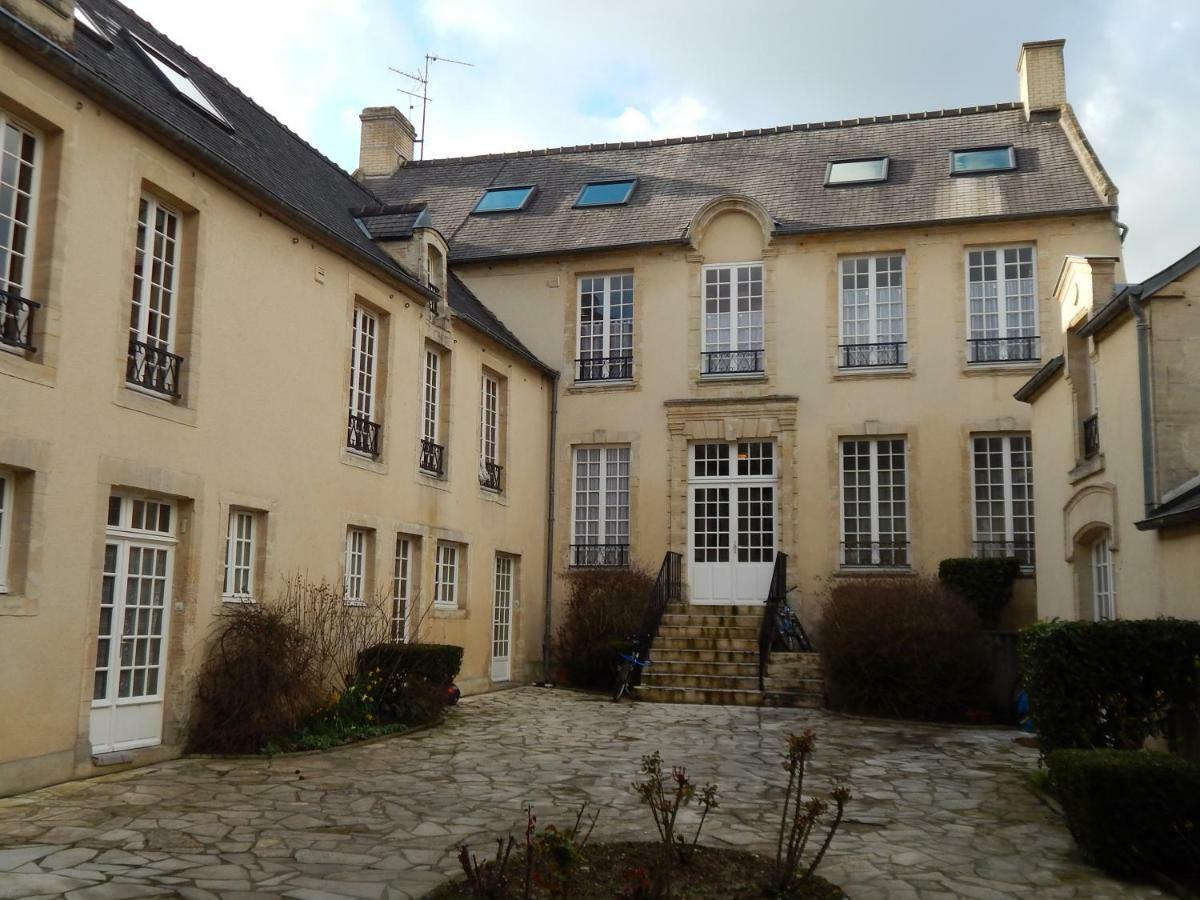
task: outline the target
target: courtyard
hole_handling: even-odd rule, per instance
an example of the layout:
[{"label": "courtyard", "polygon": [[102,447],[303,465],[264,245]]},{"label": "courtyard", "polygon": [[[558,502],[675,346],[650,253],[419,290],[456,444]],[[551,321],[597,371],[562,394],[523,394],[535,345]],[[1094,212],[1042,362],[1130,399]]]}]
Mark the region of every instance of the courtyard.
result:
[{"label": "courtyard", "polygon": [[687,765],[695,780],[718,782],[721,802],[705,829],[705,842],[772,853],[783,776],[780,757],[785,735],[811,726],[819,736],[812,787],[823,791],[835,775],[848,777],[855,796],[821,873],[856,898],[1161,897],[1153,887],[1115,882],[1082,862],[1062,821],[1025,786],[1038,754],[1014,742],[1017,732],[1000,728],[950,727],[848,718],[819,711],[651,704],[615,705],[593,695],[528,687],[466,699],[440,728],[325,753],[264,759],[188,758],[0,800],[0,898],[57,897],[86,900],[144,897],[415,898],[458,871],[457,846],[464,841],[486,854],[499,836],[523,831],[525,805],[532,803],[540,824],[569,823],[584,800],[601,813],[592,840],[650,838],[654,826],[629,789],[642,755],[659,749],[667,764]]}]

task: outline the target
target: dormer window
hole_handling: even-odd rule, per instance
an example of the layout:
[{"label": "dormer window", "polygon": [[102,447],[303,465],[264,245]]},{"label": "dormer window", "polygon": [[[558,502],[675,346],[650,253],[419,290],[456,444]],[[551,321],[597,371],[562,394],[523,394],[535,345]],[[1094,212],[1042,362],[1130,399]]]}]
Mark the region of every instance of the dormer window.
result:
[{"label": "dormer window", "polygon": [[825,186],[887,182],[890,157],[877,157],[832,161],[827,164]]},{"label": "dormer window", "polygon": [[526,208],[535,188],[531,185],[489,188],[480,199],[472,212],[476,214],[513,211],[518,211]]},{"label": "dormer window", "polygon": [[579,207],[594,207],[601,206],[622,205],[628,202],[637,184],[637,179],[627,178],[588,183],[582,188],[574,206]]},{"label": "dormer window", "polygon": [[950,154],[950,175],[967,175],[1016,170],[1015,150],[1011,145],[954,150]]},{"label": "dormer window", "polygon": [[134,41],[147,59],[177,92],[194,105],[227,127],[231,127],[229,123],[217,108],[185,71],[141,39],[134,37]]},{"label": "dormer window", "polygon": [[446,281],[446,268],[445,257],[440,248],[429,242],[426,246],[426,274],[428,286],[439,294],[444,294]]}]

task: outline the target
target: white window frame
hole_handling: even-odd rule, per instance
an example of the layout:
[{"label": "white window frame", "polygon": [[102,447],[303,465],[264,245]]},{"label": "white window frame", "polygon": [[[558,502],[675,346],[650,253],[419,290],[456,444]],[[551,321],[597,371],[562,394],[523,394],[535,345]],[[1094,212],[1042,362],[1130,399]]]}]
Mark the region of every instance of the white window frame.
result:
[{"label": "white window frame", "polygon": [[15,474],[12,470],[0,468],[0,594],[7,594],[9,590],[8,578],[10,561],[12,522],[15,512]]},{"label": "white window frame", "polygon": [[[910,569],[912,565],[912,531],[909,482],[909,445],[907,435],[893,435],[874,437],[844,437],[839,439],[839,528],[841,547],[838,564],[844,569]],[[869,502],[870,532],[869,536],[870,562],[856,561],[847,562],[846,542],[847,494],[846,473],[847,443],[865,443],[869,445]],[[902,550],[904,562],[884,561],[880,508],[880,443],[899,441],[903,449],[903,491],[899,501],[904,505]],[[891,547],[897,546],[896,542],[890,542]],[[889,502],[898,502],[894,496]],[[888,533],[893,536],[898,533],[893,531]]]},{"label": "white window frame", "polygon": [[459,608],[459,583],[461,579],[461,563],[460,546],[451,542],[439,541],[436,546],[435,554],[434,605],[440,608]]},{"label": "white window frame", "polygon": [[[704,265],[701,270],[700,299],[701,375],[721,377],[738,376],[761,377],[765,370],[765,312],[766,300],[765,267],[762,260]],[[709,272],[730,271],[730,298],[728,330],[730,337],[728,342],[710,340],[709,315],[707,311]],[[762,367],[755,370],[711,371],[707,370],[707,352],[762,352]],[[754,310],[749,308],[743,311],[738,308],[738,271],[744,268],[758,269],[760,290],[757,325],[753,319]],[[745,325],[738,322],[741,315],[750,317]],[[755,341],[752,336],[757,327],[761,339]]]},{"label": "white window frame", "polygon": [[[632,459],[630,445],[579,445],[572,448],[571,492],[571,545],[603,546],[613,544],[631,546],[631,503]],[[587,465],[594,464],[590,457],[595,453],[599,482],[596,510],[596,535],[579,535],[581,457],[587,455]],[[622,493],[626,498],[623,506],[619,501]],[[609,502],[614,494],[617,500],[616,504]],[[611,517],[610,510],[616,510],[617,515]],[[616,472],[609,471],[612,466],[618,467]],[[584,509],[592,509],[590,502]],[[619,471],[624,466],[624,475]],[[583,493],[592,493],[586,489]]]},{"label": "white window frame", "polygon": [[[1038,257],[1036,245],[1031,243],[1010,244],[968,247],[964,255],[966,333],[969,365],[1006,364],[1010,362],[1005,354],[997,354],[1001,359],[972,361],[973,340],[998,340],[1027,338],[1036,342],[1040,341],[1040,315],[1038,295]],[[975,331],[972,319],[972,304],[971,255],[977,253],[984,254],[989,252],[996,252],[997,276],[996,280],[997,326],[994,335]],[[1019,325],[1010,330],[1008,319],[1010,312],[1020,316],[1025,312],[1019,306],[1022,295],[1020,291],[1010,294],[1007,287],[1009,280],[1005,278],[1005,254],[1010,251],[1026,250],[1030,251],[1031,275],[1030,279],[1033,324],[1031,333],[1020,333],[1027,327]],[[1029,366],[1037,361],[1029,359],[1018,359],[1010,361]],[[1021,264],[1018,256],[1017,265]]]},{"label": "white window frame", "polygon": [[376,405],[379,323],[379,317],[356,303],[353,310],[350,377],[349,414],[374,422]]},{"label": "white window frame", "polygon": [[353,526],[349,526],[346,532],[344,558],[344,586],[343,597],[345,605],[354,606],[362,606],[366,604],[364,595],[366,591],[370,533],[369,529]]},{"label": "white window frame", "polygon": [[[230,507],[227,522],[226,545],[222,599],[226,602],[236,603],[254,602],[255,570],[257,555],[257,516],[253,511],[237,507]],[[243,590],[237,590],[240,575],[244,576],[245,585]]]},{"label": "white window frame", "polygon": [[[139,197],[138,230],[142,233],[135,249],[134,295],[130,301],[137,304],[136,319],[131,308],[130,334],[135,339],[171,353],[175,350],[176,327],[179,314],[179,290],[181,265],[182,215],[150,193],[144,193]],[[174,221],[174,238],[169,237],[169,227],[161,233],[171,241],[170,256],[155,256],[155,235],[160,233],[157,228],[157,219],[160,212],[164,215],[164,225]],[[157,286],[153,285],[152,276],[156,262],[162,264],[164,273],[169,269],[172,277],[169,286],[164,276],[163,284]],[[162,335],[161,325],[153,334],[150,330],[151,315],[166,320],[166,337]],[[152,290],[156,286],[159,291],[159,306],[152,312],[150,304]],[[139,253],[143,263],[141,275],[137,272],[136,263]],[[166,296],[168,312],[164,314],[162,299]]]},{"label": "white window frame", "polygon": [[[600,381],[607,383],[632,380],[633,370],[635,314],[635,286],[633,273],[619,272],[580,276],[577,279],[576,304],[576,357],[583,367],[585,360],[592,365],[600,364],[604,377],[580,379],[581,369],[576,369],[576,380],[587,382]],[[599,337],[601,346],[585,348],[583,311],[585,282],[601,282],[599,291],[601,315],[599,335],[587,335],[589,340]],[[629,295],[629,316],[612,317],[614,295],[623,295],[627,290]],[[607,377],[611,371],[613,354],[628,358],[627,368],[628,376],[622,373],[621,377]],[[625,307],[623,299],[615,305],[623,312]],[[597,295],[596,291],[591,289],[590,294]],[[620,323],[620,330],[614,327]]]},{"label": "white window frame", "polygon": [[[29,209],[27,221],[19,223],[25,228],[25,247],[22,253],[14,254],[12,243],[17,221],[15,217],[17,197],[22,193],[18,189],[21,158],[18,154],[18,181],[11,186],[14,206],[11,212],[0,209],[0,214],[13,223],[9,230],[5,267],[0,273],[0,289],[8,289],[28,300],[32,282],[36,244],[38,204],[40,196],[40,179],[43,162],[44,140],[42,132],[0,107],[0,163],[6,154],[4,150],[4,140],[9,126],[34,141],[30,189],[28,193]],[[20,281],[9,281],[12,255],[20,255],[23,262]]]},{"label": "white window frame", "polygon": [[424,359],[422,386],[422,438],[437,445],[440,430],[441,372],[442,353],[427,346]]},{"label": "white window frame", "polygon": [[[862,254],[839,257],[837,274],[838,288],[839,368],[846,370],[869,368],[873,370],[886,369],[904,369],[907,365],[907,270],[906,255],[903,251]],[[856,276],[860,273],[846,271],[847,264],[856,264],[861,261],[867,261],[867,333],[865,337],[847,334],[847,292],[845,281],[846,275]],[[881,260],[899,259],[900,293],[899,332],[890,332],[885,336],[881,331],[879,269]],[[853,363],[846,348],[864,344],[872,345],[883,343],[897,343],[897,362],[879,361],[886,352],[877,348],[854,354]],[[896,271],[887,268],[886,272]]]},{"label": "white window frame", "polygon": [[481,432],[480,457],[482,462],[498,464],[500,445],[499,439],[500,409],[500,384],[498,379],[484,372],[481,379]]},{"label": "white window frame", "polygon": [[[1004,544],[1005,555],[1014,556],[1021,560],[1023,570],[1032,571],[1034,567],[1034,542],[1036,531],[1036,512],[1033,493],[1032,438],[1028,432],[1018,433],[984,433],[971,435],[970,448],[971,493],[972,501],[971,517],[974,556],[990,556],[986,549],[980,547],[981,542]],[[1001,495],[999,499],[1003,506],[1004,532],[1001,536],[984,536],[979,532],[980,503],[994,503],[996,498],[980,498],[980,469],[977,456],[979,441],[1001,440]],[[1027,489],[1027,497],[1029,532],[1018,537],[1015,527],[1014,492],[1014,468],[1013,464],[1014,442],[1025,442],[1024,451],[1018,448],[1016,452],[1025,452],[1029,459]],[[1015,545],[1018,540],[1028,545],[1028,551],[1022,554]]]},{"label": "white window frame", "polygon": [[412,618],[413,547],[417,542],[412,536],[405,534],[397,534],[396,538],[393,577],[392,606],[390,633],[392,642],[406,642],[410,639]]},{"label": "white window frame", "polygon": [[1093,621],[1116,619],[1115,567],[1112,558],[1111,536],[1106,533],[1092,543],[1089,549],[1089,557],[1091,569],[1091,595]]}]

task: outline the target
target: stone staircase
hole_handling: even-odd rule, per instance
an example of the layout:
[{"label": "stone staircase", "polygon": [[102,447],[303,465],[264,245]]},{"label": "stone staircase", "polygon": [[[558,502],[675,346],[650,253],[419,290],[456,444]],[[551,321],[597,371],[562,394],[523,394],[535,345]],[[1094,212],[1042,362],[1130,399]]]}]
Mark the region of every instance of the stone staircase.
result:
[{"label": "stone staircase", "polygon": [[635,697],[646,701],[720,705],[821,707],[825,696],[818,653],[771,653],[765,690],[760,690],[758,676],[758,643],[763,607],[741,606],[692,606],[674,602],[667,607],[650,654],[651,665],[644,670]]}]

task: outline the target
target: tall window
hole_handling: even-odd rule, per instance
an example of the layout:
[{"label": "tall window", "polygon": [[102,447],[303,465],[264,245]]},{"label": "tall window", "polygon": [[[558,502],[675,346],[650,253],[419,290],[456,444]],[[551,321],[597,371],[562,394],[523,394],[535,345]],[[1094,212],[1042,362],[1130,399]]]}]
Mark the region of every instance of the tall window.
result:
[{"label": "tall window", "polygon": [[1112,561],[1110,539],[1107,534],[1091,545],[1091,562],[1093,619],[1097,621],[1116,618],[1114,569]]},{"label": "tall window", "polygon": [[440,476],[444,470],[444,447],[439,443],[440,429],[440,403],[442,358],[440,353],[427,347],[425,357],[422,399],[422,438],[420,460],[420,467],[423,471]]},{"label": "tall window", "polygon": [[8,567],[9,563],[13,508],[14,479],[11,473],[0,469],[0,594],[8,593]]},{"label": "tall window", "polygon": [[841,338],[839,366],[845,368],[902,366],[907,362],[905,330],[904,257],[900,255],[846,258],[841,260]]},{"label": "tall window", "polygon": [[353,314],[349,397],[349,412],[347,446],[353,450],[375,456],[379,451],[379,426],[375,421],[378,323],[377,316],[356,305]]},{"label": "tall window", "polygon": [[254,587],[255,529],[254,513],[245,510],[230,509],[227,527],[224,585],[223,592],[224,599],[231,601],[247,601],[252,599]]},{"label": "tall window", "polygon": [[501,488],[501,468],[498,462],[499,452],[500,385],[497,379],[485,373],[481,381],[481,414],[480,483],[486,488],[497,491]]},{"label": "tall window", "polygon": [[344,600],[347,604],[360,605],[365,603],[368,538],[368,533],[366,529],[352,527],[347,530],[344,565]]},{"label": "tall window", "polygon": [[841,443],[842,471],[842,565],[849,567],[905,567],[909,565],[909,535],[907,517],[906,448],[904,438],[883,439],[844,439]]},{"label": "tall window", "polygon": [[576,447],[574,453],[573,528],[571,562],[572,566],[624,566],[629,564],[629,495],[630,447],[604,447]]},{"label": "tall window", "polygon": [[128,382],[157,393],[179,396],[179,369],[183,360],[173,353],[178,312],[176,298],[180,256],[179,249],[180,227],[178,215],[149,194],[140,198],[129,329],[130,339],[127,373]]},{"label": "tall window", "polygon": [[33,228],[38,151],[38,142],[33,132],[11,119],[4,111],[0,109],[0,348],[21,352],[32,349],[31,342],[32,316],[36,306],[28,297],[32,272],[30,257],[34,242]]},{"label": "tall window", "polygon": [[1040,358],[1034,273],[1034,248],[1027,246],[970,250],[967,257],[969,305],[969,363],[1036,360]]},{"label": "tall window", "polygon": [[439,542],[436,549],[435,568],[435,604],[442,607],[458,607],[458,588],[460,572],[459,546],[444,542]]},{"label": "tall window", "polygon": [[763,269],[761,263],[708,267],[703,270],[703,315],[702,374],[728,374],[763,372]]},{"label": "tall window", "polygon": [[577,381],[620,380],[632,378],[633,354],[633,274],[621,274],[584,277],[579,279],[579,309]]},{"label": "tall window", "polygon": [[398,642],[407,641],[409,633],[411,593],[412,539],[403,535],[397,535],[393,581],[393,605],[391,623],[391,640]]},{"label": "tall window", "polygon": [[1016,557],[1026,567],[1034,566],[1034,501],[1033,496],[1031,438],[1027,435],[990,435],[974,437],[972,441],[974,482],[974,522],[976,555],[986,557]]}]

